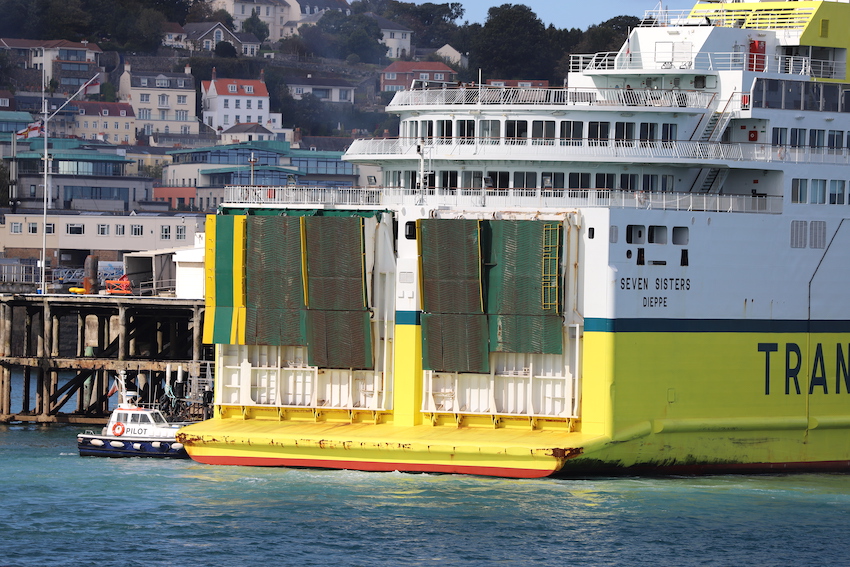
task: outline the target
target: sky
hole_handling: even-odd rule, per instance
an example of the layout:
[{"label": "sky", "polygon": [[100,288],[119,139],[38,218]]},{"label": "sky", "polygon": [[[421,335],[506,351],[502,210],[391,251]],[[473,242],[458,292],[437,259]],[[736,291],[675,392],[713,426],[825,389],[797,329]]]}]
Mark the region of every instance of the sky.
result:
[{"label": "sky", "polygon": [[[568,28],[578,28],[583,30],[591,25],[600,23],[616,16],[623,15],[642,16],[646,10],[656,9],[659,3],[652,0],[441,0],[429,0],[437,4],[454,1],[460,2],[465,11],[463,20],[473,23],[486,23],[488,8],[505,4],[523,4],[529,7],[547,27],[551,24],[559,29]],[[664,2],[664,7],[670,10],[690,10],[697,0],[671,0]],[[425,0],[416,0],[419,4]]]}]

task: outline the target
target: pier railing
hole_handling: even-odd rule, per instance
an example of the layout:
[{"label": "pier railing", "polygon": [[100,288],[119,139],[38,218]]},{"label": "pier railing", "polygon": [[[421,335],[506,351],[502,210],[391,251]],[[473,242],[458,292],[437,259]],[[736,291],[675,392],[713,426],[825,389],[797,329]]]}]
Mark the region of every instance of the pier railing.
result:
[{"label": "pier railing", "polygon": [[361,187],[343,188],[331,188],[288,186],[227,186],[225,190],[225,203],[235,205],[286,206],[306,206],[353,207],[428,206],[479,207],[498,208],[503,210],[520,208],[541,209],[555,209],[593,207],[777,214],[782,212],[782,198],[762,196],[664,192],[660,193],[599,189],[535,188],[427,188],[423,190],[399,187],[365,188]]}]

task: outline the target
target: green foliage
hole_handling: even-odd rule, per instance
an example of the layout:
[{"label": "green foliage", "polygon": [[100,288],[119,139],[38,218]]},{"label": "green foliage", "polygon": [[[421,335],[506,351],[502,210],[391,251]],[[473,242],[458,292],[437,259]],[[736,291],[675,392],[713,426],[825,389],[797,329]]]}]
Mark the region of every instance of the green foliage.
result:
[{"label": "green foliage", "polygon": [[221,41],[216,44],[214,48],[215,57],[230,58],[237,58],[237,53],[235,47],[230,43],[225,41]]},{"label": "green foliage", "polygon": [[484,76],[491,78],[509,79],[528,78],[546,78],[552,76],[554,65],[551,46],[546,35],[546,30],[542,22],[527,6],[521,5],[504,4],[489,9],[487,20],[480,32],[476,34],[472,41],[471,67],[482,69]]},{"label": "green foliage", "polygon": [[348,16],[339,11],[333,10],[325,13],[315,26],[300,26],[299,31],[305,47],[308,52],[324,57],[344,59],[352,54],[356,54],[362,62],[373,63],[378,63],[382,61],[386,52],[386,47],[381,43],[382,37],[380,27],[373,18],[360,14]]},{"label": "green foliage", "polygon": [[100,99],[105,102],[117,102],[117,95],[116,88],[114,84],[110,82],[106,82],[101,84],[100,91]]},{"label": "green foliage", "polygon": [[223,9],[219,9],[212,12],[210,16],[204,21],[216,21],[220,22],[226,26],[230,31],[235,31],[235,24],[233,16],[230,13]]},{"label": "green foliage", "polygon": [[269,28],[268,24],[262,21],[259,17],[256,10],[252,8],[252,15],[242,22],[242,31],[248,33],[252,33],[259,39],[262,44],[269,36]]}]

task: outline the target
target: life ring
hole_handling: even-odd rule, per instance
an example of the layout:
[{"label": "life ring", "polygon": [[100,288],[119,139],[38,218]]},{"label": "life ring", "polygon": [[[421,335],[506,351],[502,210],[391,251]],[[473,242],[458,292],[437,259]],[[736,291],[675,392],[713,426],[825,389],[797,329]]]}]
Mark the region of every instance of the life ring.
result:
[{"label": "life ring", "polygon": [[112,433],[116,436],[121,436],[123,435],[125,431],[125,427],[123,423],[121,422],[117,422],[113,425],[112,429]]}]

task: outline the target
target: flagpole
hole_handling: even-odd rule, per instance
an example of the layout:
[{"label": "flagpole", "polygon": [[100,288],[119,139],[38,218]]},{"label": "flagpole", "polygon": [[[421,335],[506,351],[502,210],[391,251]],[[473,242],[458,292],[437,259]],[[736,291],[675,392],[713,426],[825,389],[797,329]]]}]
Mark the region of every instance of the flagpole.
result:
[{"label": "flagpole", "polygon": [[45,296],[46,292],[46,226],[48,203],[49,184],[48,169],[48,127],[47,123],[48,115],[48,111],[46,95],[46,56],[43,51],[42,67],[43,71],[42,98],[43,128],[44,143],[43,150],[44,169],[43,192],[43,212],[42,235],[41,268],[41,286],[40,293]]},{"label": "flagpole", "polygon": [[45,93],[47,84],[46,75],[46,56],[43,61],[42,107],[43,119],[44,151],[44,187],[42,237],[41,266],[41,294],[46,294],[46,226],[48,203],[48,198],[50,201],[50,208],[52,208],[52,191],[50,191],[48,170],[49,166],[48,151],[48,124],[49,120],[56,116],[59,112],[94,81],[99,78],[100,72],[96,74],[85,83],[55,111],[48,116],[48,107]]}]

